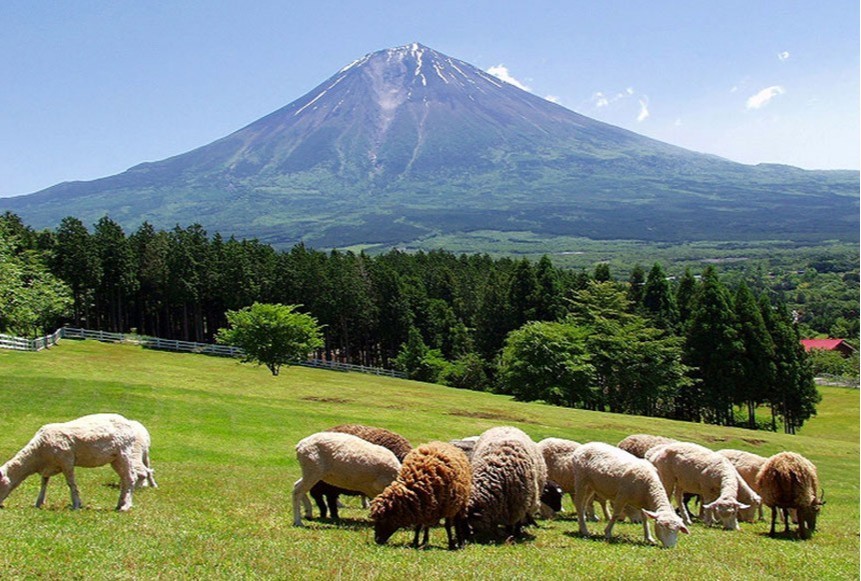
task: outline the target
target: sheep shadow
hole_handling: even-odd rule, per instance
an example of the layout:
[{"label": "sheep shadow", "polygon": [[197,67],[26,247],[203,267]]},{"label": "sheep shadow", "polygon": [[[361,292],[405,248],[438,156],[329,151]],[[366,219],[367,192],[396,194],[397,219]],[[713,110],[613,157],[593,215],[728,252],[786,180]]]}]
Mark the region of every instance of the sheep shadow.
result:
[{"label": "sheep shadow", "polygon": [[647,542],[643,539],[639,540],[633,540],[623,536],[612,536],[609,540],[604,537],[603,533],[591,534],[585,536],[576,531],[566,531],[561,534],[567,537],[574,539],[614,545],[639,546],[646,547],[655,547],[660,545]]},{"label": "sheep shadow", "polygon": [[323,525],[328,525],[332,528],[346,529],[351,530],[361,530],[371,528],[373,528],[374,524],[371,520],[347,517],[342,517],[335,519],[328,517],[324,518],[320,517],[313,517],[307,520]]},{"label": "sheep shadow", "polygon": [[789,530],[791,531],[784,531],[776,532],[773,536],[768,532],[766,531],[758,533],[759,536],[766,539],[787,542],[785,541],[794,542],[803,542],[810,539],[805,539],[801,538],[797,531]]}]

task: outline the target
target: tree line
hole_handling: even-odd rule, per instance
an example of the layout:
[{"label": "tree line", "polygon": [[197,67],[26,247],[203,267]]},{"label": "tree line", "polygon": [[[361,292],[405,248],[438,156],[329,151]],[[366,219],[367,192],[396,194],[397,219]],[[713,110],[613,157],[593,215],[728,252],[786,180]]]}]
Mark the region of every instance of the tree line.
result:
[{"label": "tree line", "polygon": [[[791,434],[813,414],[819,397],[791,314],[777,293],[750,287],[743,280],[728,286],[713,266],[696,276],[689,270],[673,281],[657,263],[647,272],[637,265],[625,280],[615,280],[607,264],[598,264],[593,272],[557,269],[546,255],[537,261],[435,251],[414,253],[395,250],[374,256],[346,251],[321,252],[300,244],[282,252],[258,241],[210,236],[199,224],[160,231],[146,222],[128,236],[114,220],[104,216],[90,229],[75,217],[66,217],[55,230],[34,231],[13,214],[0,216],[1,328],[27,333],[64,324],[192,341],[213,342],[219,329],[228,326],[227,314],[255,303],[292,305],[320,322],[322,337],[317,356],[363,365],[401,368],[414,378],[458,387],[507,393],[521,400],[540,400],[557,405],[778,430],[778,425]],[[15,305],[29,304],[31,313],[16,313]],[[762,408],[770,412],[766,418],[756,415]]]}]

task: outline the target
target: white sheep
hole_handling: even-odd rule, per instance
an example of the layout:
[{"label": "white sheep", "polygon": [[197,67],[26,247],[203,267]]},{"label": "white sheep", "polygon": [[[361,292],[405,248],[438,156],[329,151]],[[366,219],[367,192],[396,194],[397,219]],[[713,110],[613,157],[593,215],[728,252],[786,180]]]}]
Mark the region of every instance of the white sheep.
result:
[{"label": "white sheep", "polygon": [[296,446],[297,457],[302,471],[302,477],[294,483],[293,494],[294,526],[303,526],[300,513],[300,503],[304,506],[306,519],[311,517],[311,504],[306,495],[317,482],[324,481],[332,485],[349,490],[360,492],[370,498],[377,496],[392,482],[397,478],[401,465],[394,453],[385,447],[374,444],[351,434],[335,432],[319,432],[303,439]]},{"label": "white sheep", "polygon": [[605,538],[609,539],[616,521],[624,514],[626,508],[638,510],[644,515],[643,522],[645,542],[654,543],[648,524],[649,519],[655,519],[655,531],[664,547],[671,548],[677,544],[679,530],[687,535],[688,530],[681,518],[674,511],[655,467],[650,463],[614,446],[599,442],[593,442],[580,446],[572,455],[571,460],[575,483],[575,494],[580,532],[584,536],[588,535],[585,514],[587,501],[593,494],[612,501],[613,513],[604,532]]},{"label": "white sheep", "polygon": [[678,440],[666,437],[647,434],[634,434],[626,437],[617,444],[619,448],[628,452],[639,458],[645,458],[648,450],[659,445],[678,442]]},{"label": "white sheep", "polygon": [[135,457],[137,461],[138,467],[135,484],[135,488],[146,486],[154,488],[158,487],[153,475],[154,471],[151,467],[149,454],[149,450],[151,445],[151,440],[149,432],[140,422],[133,420],[128,420],[133,428],[136,436],[135,449]]},{"label": "white sheep", "polygon": [[[756,483],[756,479],[760,470],[767,460],[765,457],[752,453],[740,450],[730,449],[723,449],[716,452],[727,458],[734,466],[745,483],[760,497],[761,493]],[[740,512],[740,517],[743,520],[753,521],[753,516],[751,508]],[[758,508],[758,516],[759,520],[763,520],[763,512],[762,503],[760,502]],[[740,496],[739,500],[743,502],[748,502]]]},{"label": "white sheep", "polygon": [[723,456],[698,444],[679,442],[658,446],[650,449],[645,458],[654,464],[668,495],[675,495],[676,501],[685,523],[690,525],[691,517],[682,499],[685,492],[701,495],[702,509],[710,520],[713,510],[722,522],[726,530],[738,530],[738,511],[750,507],[738,501],[739,482],[743,482],[738,473],[729,461]]},{"label": "white sheep", "polygon": [[120,495],[116,510],[125,511],[132,507],[132,493],[137,475],[145,471],[141,461],[141,448],[137,437],[138,430],[131,421],[118,414],[93,414],[64,423],[53,423],[42,426],[26,446],[0,468],[0,504],[26,477],[37,473],[41,475],[41,488],[34,506],[41,507],[44,502],[50,477],[60,473],[64,474],[70,490],[73,509],[79,509],[82,505],[74,473],[74,467],[95,467],[110,464],[120,477]]}]

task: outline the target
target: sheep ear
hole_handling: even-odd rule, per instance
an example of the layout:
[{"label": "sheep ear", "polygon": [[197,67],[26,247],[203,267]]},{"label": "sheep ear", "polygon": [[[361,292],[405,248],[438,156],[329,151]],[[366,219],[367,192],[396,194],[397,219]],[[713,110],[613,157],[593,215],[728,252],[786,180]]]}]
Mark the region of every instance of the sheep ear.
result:
[{"label": "sheep ear", "polygon": [[703,509],[707,510],[711,510],[717,501],[715,501],[713,502],[702,506]]},{"label": "sheep ear", "polygon": [[736,505],[739,510],[742,510],[750,508],[750,505],[739,503],[741,502],[736,502]]},{"label": "sheep ear", "polygon": [[650,518],[655,519],[657,519],[659,513],[655,512],[649,511],[645,509],[642,509],[642,513]]},{"label": "sheep ear", "polygon": [[690,534],[690,532],[688,528],[683,524],[682,524],[679,529],[679,530],[685,534]]}]

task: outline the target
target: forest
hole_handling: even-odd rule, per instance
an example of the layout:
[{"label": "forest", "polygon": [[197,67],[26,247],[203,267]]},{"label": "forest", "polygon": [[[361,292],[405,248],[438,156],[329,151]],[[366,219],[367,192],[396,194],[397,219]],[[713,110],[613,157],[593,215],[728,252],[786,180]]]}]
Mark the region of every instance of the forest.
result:
[{"label": "forest", "polygon": [[793,432],[815,413],[817,399],[812,362],[800,346],[798,337],[838,335],[858,345],[858,266],[829,259],[809,262],[784,272],[733,270],[722,274],[714,264],[670,277],[660,263],[615,274],[605,262],[596,264],[593,270],[558,268],[546,255],[535,261],[437,250],[412,252],[394,250],[372,255],[363,252],[314,250],[301,244],[282,251],[260,242],[210,235],[199,224],[160,231],[146,223],[128,235],[108,216],[89,228],[79,219],[67,216],[55,230],[34,230],[8,211],[0,220],[0,332],[33,336],[66,324],[102,330],[212,343],[218,330],[227,326],[226,313],[260,302],[294,305],[320,322],[324,343],[317,356],[364,365],[401,368],[414,378],[469,389],[486,390],[557,405]]}]

